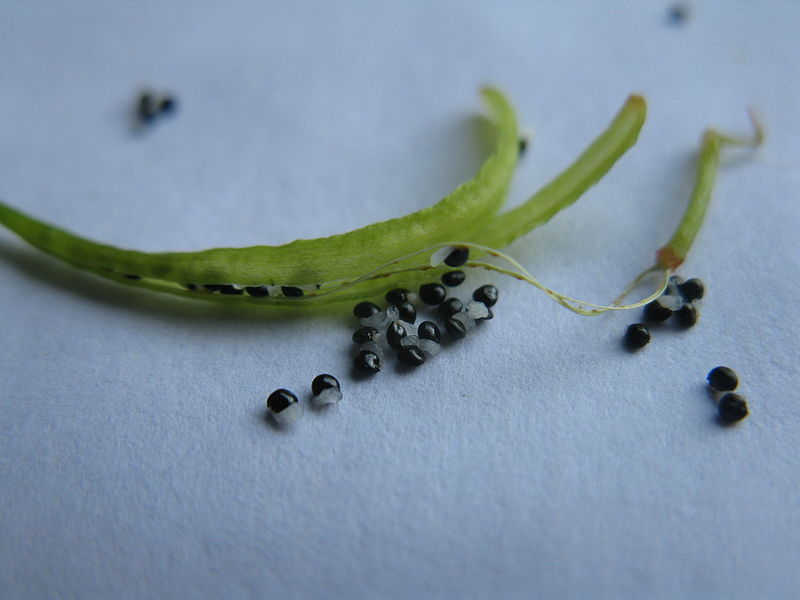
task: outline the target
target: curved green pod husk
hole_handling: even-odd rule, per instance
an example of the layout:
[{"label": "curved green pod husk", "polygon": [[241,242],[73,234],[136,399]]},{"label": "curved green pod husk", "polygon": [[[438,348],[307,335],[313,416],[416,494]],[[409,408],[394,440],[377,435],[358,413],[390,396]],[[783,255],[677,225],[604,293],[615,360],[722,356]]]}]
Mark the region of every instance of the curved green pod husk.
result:
[{"label": "curved green pod husk", "polygon": [[314,239],[302,239],[280,246],[257,246],[242,248],[218,248],[195,252],[144,253],[92,242],[27,216],[8,206],[0,204],[0,222],[35,246],[74,265],[100,273],[134,274],[140,277],[168,282],[233,283],[244,285],[314,285],[336,280],[356,277],[373,265],[386,263],[407,253],[409,248],[421,248],[448,239],[474,234],[498,209],[504,200],[517,158],[518,140],[516,117],[508,100],[498,90],[487,87],[481,93],[497,128],[496,146],[475,177],[432,206],[404,216],[373,224],[347,233]]}]

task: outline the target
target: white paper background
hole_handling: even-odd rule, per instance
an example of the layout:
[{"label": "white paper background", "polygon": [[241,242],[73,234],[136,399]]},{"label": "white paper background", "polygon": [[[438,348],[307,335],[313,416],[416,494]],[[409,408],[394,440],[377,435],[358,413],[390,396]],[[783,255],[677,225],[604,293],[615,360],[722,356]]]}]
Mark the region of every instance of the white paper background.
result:
[{"label": "white paper background", "polygon": [[[800,592],[798,345],[800,138],[800,6],[793,2],[692,2],[689,22],[679,28],[668,23],[668,2],[405,3],[78,2],[57,5],[6,1],[0,7],[0,198],[34,215],[94,239],[151,251],[272,243],[339,232],[428,206],[472,175],[485,154],[474,119],[482,111],[475,91],[487,81],[506,89],[534,140],[517,174],[508,203],[519,203],[570,162],[607,123],[632,90],[646,94],[651,114],[636,148],[580,202],[509,250],[551,287],[589,299],[609,300],[668,237],[688,199],[699,132],[708,125],[745,133],[745,106],[755,106],[768,130],[768,141],[755,159],[724,161],[708,220],[682,273],[705,279],[708,289],[701,323],[688,333],[660,327],[649,347],[634,356],[620,349],[619,338],[636,313],[582,319],[521,284],[476,273],[467,284],[496,280],[503,294],[490,324],[410,375],[390,369],[362,383],[349,377],[349,306],[327,316],[285,318],[156,296],[108,283],[46,257],[4,230],[0,234],[0,302],[3,331],[0,378],[0,598],[796,598]],[[277,386],[305,392],[313,376],[326,370],[340,376],[346,399],[331,410],[311,413],[287,431],[277,431],[264,420],[264,397]],[[718,363],[736,367],[753,416],[737,428],[721,428],[703,384],[706,372]],[[180,112],[141,135],[132,134],[127,119],[130,105],[142,84],[176,92]]]}]

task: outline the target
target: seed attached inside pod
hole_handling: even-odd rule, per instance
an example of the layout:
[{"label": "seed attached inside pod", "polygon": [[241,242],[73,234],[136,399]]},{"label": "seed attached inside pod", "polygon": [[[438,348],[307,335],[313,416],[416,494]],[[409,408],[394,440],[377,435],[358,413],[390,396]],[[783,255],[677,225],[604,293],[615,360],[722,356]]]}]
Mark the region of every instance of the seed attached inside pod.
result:
[{"label": "seed attached inside pod", "polygon": [[746,399],[742,396],[732,392],[728,392],[719,401],[718,409],[720,418],[724,423],[734,423],[742,420],[749,415],[749,411]]},{"label": "seed attached inside pod", "polygon": [[706,377],[710,387],[717,391],[724,392],[732,391],[736,389],[738,385],[738,376],[731,368],[724,366],[718,366],[711,370]]},{"label": "seed attached inside pod", "polygon": [[451,267],[458,267],[466,263],[469,257],[469,249],[465,247],[455,247],[447,256],[444,261],[445,264]]},{"label": "seed attached inside pod", "polygon": [[635,324],[631,324],[627,329],[624,336],[624,341],[627,347],[631,349],[639,349],[650,343],[650,335],[649,330],[645,324],[641,323],[637,323]]},{"label": "seed attached inside pod", "polygon": [[316,405],[322,405],[331,404],[340,401],[342,398],[339,381],[333,376],[329,374],[319,374],[312,382],[312,392],[314,396],[313,400]]},{"label": "seed attached inside pod", "polygon": [[275,420],[280,424],[287,424],[296,420],[302,416],[303,412],[303,407],[299,403],[298,399],[291,391],[281,388],[271,393],[267,400],[267,407]]}]

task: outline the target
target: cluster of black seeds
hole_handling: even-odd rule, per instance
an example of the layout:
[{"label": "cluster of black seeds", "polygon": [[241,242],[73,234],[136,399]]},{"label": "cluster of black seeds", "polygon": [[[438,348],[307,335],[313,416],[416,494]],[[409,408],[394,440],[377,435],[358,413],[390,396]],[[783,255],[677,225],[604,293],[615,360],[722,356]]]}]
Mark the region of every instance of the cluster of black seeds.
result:
[{"label": "cluster of black seeds", "polygon": [[738,386],[738,377],[731,367],[719,366],[711,370],[706,377],[709,387],[718,398],[718,410],[720,420],[726,424],[732,424],[740,421],[747,417],[749,413],[747,401],[743,396],[733,392]]},{"label": "cluster of black seeds", "polygon": [[[271,393],[266,402],[267,408],[274,421],[281,425],[286,425],[300,418],[303,413],[303,406],[294,393],[287,389],[281,388]],[[320,374],[313,379],[311,386],[311,403],[315,406],[322,406],[340,401],[342,397],[339,380],[330,374]]]},{"label": "cluster of black seeds", "polygon": [[[200,291],[208,293],[217,293],[225,295],[247,295],[253,297],[264,298],[279,294],[284,297],[291,298],[299,298],[304,296],[305,292],[301,287],[293,286],[272,286],[272,292],[270,292],[270,286],[265,285],[255,286],[245,286],[230,284],[203,284],[187,283],[183,286],[190,291]],[[125,277],[133,278],[134,276],[125,275]]]},{"label": "cluster of black seeds", "polygon": [[[352,341],[360,346],[353,359],[353,367],[358,371],[374,374],[383,369],[385,349],[395,351],[399,362],[412,367],[420,366],[439,352],[442,336],[441,326],[432,320],[424,320],[416,327],[417,309],[413,302],[414,294],[405,288],[394,288],[384,295],[388,306],[384,310],[376,304],[366,301],[357,304],[352,311],[362,324],[353,334]],[[481,286],[472,293],[473,300],[465,305],[458,297],[448,297],[446,287],[457,287],[466,279],[462,271],[454,270],[444,273],[441,278],[442,283],[432,282],[421,285],[416,296],[429,310],[433,309],[443,323],[443,327],[452,339],[461,339],[481,321],[494,317],[490,307],[496,303],[499,295],[497,288],[491,285]],[[444,262],[457,266],[466,261],[468,250],[455,248]]]},{"label": "cluster of black seeds", "polygon": [[143,91],[139,96],[136,105],[136,118],[140,124],[145,125],[152,123],[159,117],[172,114],[177,110],[177,102],[174,97],[168,94],[159,95],[151,91]]},{"label": "cluster of black seeds", "polygon": [[[664,293],[659,297],[645,306],[643,312],[645,321],[651,324],[661,323],[665,322],[671,318],[679,327],[686,328],[694,326],[698,321],[700,314],[700,301],[704,295],[705,287],[701,280],[694,278],[684,281],[680,276],[672,276]],[[641,348],[648,344],[651,338],[648,326],[644,323],[635,323],[628,327],[624,336],[624,341],[627,347],[633,350]]]}]

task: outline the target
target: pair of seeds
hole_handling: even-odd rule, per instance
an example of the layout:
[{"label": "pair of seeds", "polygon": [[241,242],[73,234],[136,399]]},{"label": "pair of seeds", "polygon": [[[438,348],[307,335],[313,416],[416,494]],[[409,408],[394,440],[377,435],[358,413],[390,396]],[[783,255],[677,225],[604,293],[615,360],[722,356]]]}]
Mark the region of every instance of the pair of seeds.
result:
[{"label": "pair of seeds", "polygon": [[724,366],[717,366],[709,372],[706,379],[712,391],[717,395],[722,394],[718,401],[718,409],[720,420],[727,424],[732,424],[740,421],[747,417],[749,413],[747,401],[742,395],[733,392],[738,386],[738,376],[731,368]]},{"label": "pair of seeds", "polygon": [[[300,418],[304,411],[296,395],[288,389],[280,388],[271,393],[266,402],[267,408],[276,422],[282,425],[290,423]],[[339,402],[342,398],[339,381],[333,376],[329,374],[321,374],[313,379],[311,386],[312,392],[312,402],[316,407]]]},{"label": "pair of seeds", "polygon": [[177,107],[177,102],[173,96],[166,94],[162,95],[158,95],[150,91],[143,91],[138,98],[136,106],[136,117],[141,124],[150,124],[158,117],[174,113]]},{"label": "pair of seeds", "polygon": [[[684,281],[680,276],[670,276],[666,290],[662,295],[645,306],[643,312],[645,320],[651,323],[663,323],[672,317],[680,326],[686,328],[694,326],[699,318],[700,301],[704,295],[705,287],[701,280],[694,278]],[[624,341],[627,347],[633,350],[642,348],[649,343],[651,338],[648,326],[644,323],[635,323],[628,327],[624,336]]]}]

